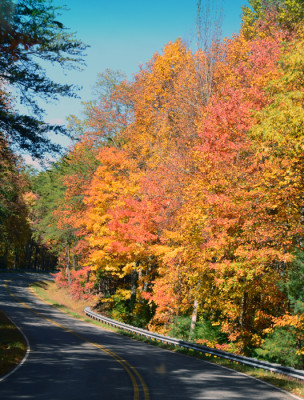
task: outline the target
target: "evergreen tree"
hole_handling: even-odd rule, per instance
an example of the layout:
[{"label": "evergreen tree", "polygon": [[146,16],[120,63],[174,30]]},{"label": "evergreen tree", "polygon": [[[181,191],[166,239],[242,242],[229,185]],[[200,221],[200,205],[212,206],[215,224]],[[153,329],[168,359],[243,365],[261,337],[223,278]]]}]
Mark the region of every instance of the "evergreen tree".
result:
[{"label": "evergreen tree", "polygon": [[52,152],[58,150],[57,146],[50,141],[46,134],[51,131],[58,133],[67,133],[62,126],[47,124],[42,120],[43,110],[38,104],[38,97],[47,100],[56,100],[60,96],[75,96],[73,85],[56,83],[46,75],[45,69],[41,64],[47,62],[66,68],[74,68],[82,62],[82,57],[86,46],[69,33],[62,23],[57,20],[60,8],[53,6],[50,0],[19,0],[15,2],[11,0],[2,0],[0,6],[0,83],[4,83],[8,87],[13,87],[19,97],[21,103],[28,107],[31,111],[31,115],[23,115],[17,112],[11,106],[7,107],[8,95],[0,98],[0,129],[6,136],[10,144],[17,149],[28,152],[35,157],[41,157],[42,153],[46,151]]}]

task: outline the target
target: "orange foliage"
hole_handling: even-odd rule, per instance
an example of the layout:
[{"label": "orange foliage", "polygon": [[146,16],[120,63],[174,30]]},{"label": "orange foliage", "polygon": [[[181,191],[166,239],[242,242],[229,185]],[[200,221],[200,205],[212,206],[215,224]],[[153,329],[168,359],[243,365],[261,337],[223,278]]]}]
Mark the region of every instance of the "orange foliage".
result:
[{"label": "orange foliage", "polygon": [[[284,155],[278,139],[276,145],[258,129],[263,115],[270,116],[274,101],[274,93],[281,93],[295,84],[294,77],[284,86],[284,68],[280,67],[280,59],[292,50],[282,47],[283,31],[272,29],[270,35],[257,35],[251,40],[243,32],[219,45],[214,67],[214,90],[207,105],[202,94],[203,60],[205,56],[201,50],[194,54],[179,40],[166,45],[162,54],[158,54],[136,75],[133,83],[124,83],[116,87],[108,100],[104,98],[91,112],[89,124],[92,130],[70,154],[70,164],[87,163],[85,146],[89,143],[99,165],[90,164],[89,172],[75,171],[64,178],[67,188],[64,205],[60,208],[61,217],[60,224],[72,227],[82,239],[78,248],[84,255],[81,263],[102,280],[112,282],[111,291],[120,290],[129,301],[134,270],[137,275],[137,301],[145,300],[156,305],[156,313],[149,326],[164,331],[175,315],[191,313],[194,300],[199,302],[199,313],[219,323],[240,352],[260,344],[263,333],[272,324],[273,318],[280,318],[288,311],[289,303],[277,284],[292,264],[294,251],[304,233],[301,223],[301,207],[303,187],[303,166],[299,154],[294,151]],[[295,316],[289,320],[285,317],[276,323],[296,324]],[[105,136],[111,137],[111,146],[104,141]],[[297,61],[292,58],[288,61],[295,66]],[[123,110],[116,108],[116,104],[123,104]]]}]

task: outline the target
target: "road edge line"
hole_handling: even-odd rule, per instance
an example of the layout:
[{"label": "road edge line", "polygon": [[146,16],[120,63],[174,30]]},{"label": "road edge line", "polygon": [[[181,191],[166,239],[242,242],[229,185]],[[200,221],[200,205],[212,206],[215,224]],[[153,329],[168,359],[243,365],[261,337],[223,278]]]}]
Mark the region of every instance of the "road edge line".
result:
[{"label": "road edge line", "polygon": [[[203,360],[199,359],[202,361],[218,367],[223,368],[236,373],[255,380],[275,389],[296,399],[297,400],[303,400],[304,397],[300,397],[288,391],[266,381],[245,373],[219,364],[213,363],[207,360]],[[29,284],[28,290],[29,288],[30,293],[37,297],[41,301],[50,305],[54,308],[57,309],[51,302],[46,300],[41,297],[33,290]],[[193,356],[187,354],[176,352],[169,349],[163,348],[161,349],[170,352],[176,354],[185,356],[194,359],[192,358],[200,359]],[[63,312],[73,318],[80,319],[72,316],[67,312],[60,309],[59,311]],[[156,346],[151,343],[144,343],[152,346]],[[132,340],[139,341],[137,339],[128,337]],[[113,332],[114,334],[121,335],[121,334],[117,332]],[[106,328],[100,327],[99,328],[107,330]],[[135,369],[134,373],[139,372]],[[82,321],[90,323],[89,321]]]},{"label": "road edge line", "polygon": [[[23,304],[32,312],[37,315],[38,315],[58,327],[78,338],[84,342],[89,344],[97,348],[102,351],[113,359],[119,364],[120,364],[127,374],[131,380],[133,386],[134,392],[134,400],[139,400],[140,396],[140,391],[136,379],[131,371],[131,368],[142,384],[142,377],[140,380],[139,374],[135,367],[134,367],[129,364],[117,354],[105,346],[99,344],[91,341],[84,336],[80,335],[73,330],[55,321],[51,318],[49,318],[40,313],[36,311],[30,306],[25,303]],[[44,299],[37,294],[32,287],[32,284],[29,284],[27,288],[29,293],[34,296],[43,303],[47,304],[55,310],[59,312],[63,312],[71,318],[77,319],[81,319],[74,317],[67,312],[56,307],[51,302]],[[19,303],[18,297],[13,294],[11,294]],[[143,388],[145,395],[147,394],[144,386]],[[144,398],[149,400],[149,396]],[[86,323],[90,322],[82,321]]]},{"label": "road edge line", "polygon": [[[266,385],[282,392],[298,400],[303,400],[304,398],[302,397],[300,397],[286,390],[272,384],[268,382],[253,376],[252,376],[240,371],[234,370],[230,368],[225,366],[221,366],[221,367],[238,373],[245,376],[245,377],[249,377]],[[207,360],[206,362],[208,362]]]},{"label": "road edge line", "polygon": [[[268,386],[280,391],[283,393],[288,395],[298,400],[303,400],[304,398],[304,397],[300,397],[288,391],[266,381],[261,379],[237,370],[219,364],[213,363],[207,360],[199,359],[201,358],[195,358],[197,359],[212,365],[215,366],[234,372],[237,374],[241,374],[245,377],[253,379]],[[164,349],[171,352],[181,355],[194,359],[195,357],[188,354],[181,353],[177,352],[174,352],[168,349]]]},{"label": "road edge line", "polygon": [[10,321],[19,331],[23,337],[26,343],[27,349],[25,354],[23,358],[17,366],[15,367],[9,372],[0,378],[0,382],[2,382],[8,378],[10,376],[15,373],[18,369],[22,367],[22,366],[26,361],[29,356],[31,350],[29,341],[26,335],[25,334],[17,324],[9,317],[5,314],[6,316]]}]

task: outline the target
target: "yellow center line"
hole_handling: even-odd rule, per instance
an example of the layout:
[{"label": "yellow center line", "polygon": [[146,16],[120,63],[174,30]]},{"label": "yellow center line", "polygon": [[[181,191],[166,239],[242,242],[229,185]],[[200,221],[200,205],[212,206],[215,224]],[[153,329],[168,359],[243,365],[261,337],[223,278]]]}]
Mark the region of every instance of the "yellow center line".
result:
[{"label": "yellow center line", "polygon": [[[144,392],[144,399],[147,400],[150,398],[148,388],[146,384],[141,376],[135,367],[134,367],[125,360],[118,356],[117,354],[101,345],[93,342],[78,334],[72,330],[57,322],[32,309],[29,305],[25,303],[19,298],[10,291],[8,287],[7,280],[4,286],[11,296],[17,300],[17,301],[36,315],[46,320],[52,324],[62,329],[83,341],[86,342],[99,349],[114,359],[122,366],[129,376],[131,380],[133,386],[134,392],[134,400],[139,400],[140,394],[138,384],[135,377],[133,373],[137,376],[143,388]],[[133,372],[132,374],[131,369]]]}]

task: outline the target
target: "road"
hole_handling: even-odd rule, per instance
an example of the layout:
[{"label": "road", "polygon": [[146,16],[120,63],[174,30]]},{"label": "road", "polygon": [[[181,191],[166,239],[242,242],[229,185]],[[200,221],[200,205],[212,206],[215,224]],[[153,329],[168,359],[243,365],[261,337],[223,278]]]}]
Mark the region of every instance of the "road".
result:
[{"label": "road", "polygon": [[148,345],[75,319],[41,301],[27,290],[30,282],[43,279],[44,275],[32,273],[0,273],[0,307],[19,327],[28,339],[30,346],[28,357],[22,366],[15,372],[0,382],[0,400],[24,400],[28,399],[43,400],[152,400],[172,399],[177,400],[205,399],[212,400],[224,399],[263,400],[291,400],[293,397],[259,381],[236,372],[210,363]]}]

